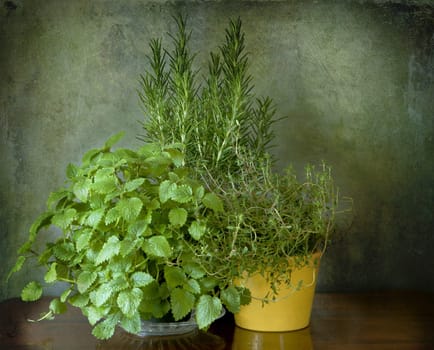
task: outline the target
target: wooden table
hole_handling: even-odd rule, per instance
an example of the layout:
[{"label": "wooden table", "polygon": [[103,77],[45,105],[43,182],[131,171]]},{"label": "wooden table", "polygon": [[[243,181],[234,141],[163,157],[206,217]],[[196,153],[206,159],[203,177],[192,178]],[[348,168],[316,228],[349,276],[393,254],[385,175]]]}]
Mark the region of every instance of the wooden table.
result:
[{"label": "wooden table", "polygon": [[47,309],[49,298],[33,303],[24,303],[15,298],[0,303],[0,350],[44,350],[131,349],[183,349],[190,350],[201,349],[264,350],[344,349],[403,350],[434,349],[434,294],[414,293],[389,293],[341,294],[316,294],[310,327],[301,331],[282,333],[267,333],[251,332],[234,326],[232,315],[228,314],[213,325],[208,333],[197,332],[181,337],[160,337],[140,338],[128,335],[120,330],[108,341],[99,341],[91,336],[90,327],[80,310],[70,307],[67,313],[59,316],[55,320],[32,323],[25,321],[30,318],[36,318]]}]

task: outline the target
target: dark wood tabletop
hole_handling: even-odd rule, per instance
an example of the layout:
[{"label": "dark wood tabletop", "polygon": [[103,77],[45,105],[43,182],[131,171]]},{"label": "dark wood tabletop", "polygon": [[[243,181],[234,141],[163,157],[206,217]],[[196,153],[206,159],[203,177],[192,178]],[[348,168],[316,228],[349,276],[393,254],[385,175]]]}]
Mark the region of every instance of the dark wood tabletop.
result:
[{"label": "dark wood tabletop", "polygon": [[50,298],[45,298],[37,302],[25,303],[17,299],[11,299],[0,303],[0,350],[42,350],[131,349],[179,349],[192,350],[199,349],[264,350],[344,349],[403,350],[434,349],[434,294],[413,292],[384,292],[380,293],[356,293],[352,294],[326,293],[316,293],[310,327],[299,331],[282,333],[264,333],[247,331],[234,326],[233,316],[228,313],[221,319],[215,322],[208,332],[195,332],[182,336],[153,337],[141,338],[127,334],[119,329],[109,341],[99,341],[92,336],[90,327],[79,309],[70,307],[66,313],[49,320],[33,323],[26,320],[36,318],[47,309]]}]

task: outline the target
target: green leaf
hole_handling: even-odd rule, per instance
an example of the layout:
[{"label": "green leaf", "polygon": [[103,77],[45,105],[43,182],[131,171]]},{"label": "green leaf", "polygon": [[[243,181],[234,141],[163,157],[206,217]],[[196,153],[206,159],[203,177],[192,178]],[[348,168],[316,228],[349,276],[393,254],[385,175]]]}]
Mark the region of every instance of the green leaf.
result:
[{"label": "green leaf", "polygon": [[98,307],[91,305],[87,307],[86,306],[85,312],[89,322],[92,325],[94,325],[99,321],[106,315],[110,308],[106,307]]},{"label": "green leaf", "polygon": [[115,175],[114,176],[115,169],[111,167],[107,167],[109,168],[104,168],[100,169],[95,173],[94,180],[92,187],[93,190],[98,193],[105,194],[112,192],[116,190],[118,181]]},{"label": "green leaf", "polygon": [[80,181],[75,183],[73,187],[73,192],[74,194],[81,202],[86,203],[88,200],[89,192],[92,185],[92,184],[91,180],[86,178],[87,179],[83,179]]},{"label": "green leaf", "polygon": [[140,220],[133,222],[128,228],[128,232],[132,234],[134,237],[138,237],[142,236],[145,232],[148,226],[149,222],[149,220]]},{"label": "green leaf", "polygon": [[74,306],[77,307],[81,308],[87,305],[89,301],[89,295],[87,294],[76,294],[69,298],[69,303]]},{"label": "green leaf", "polygon": [[184,208],[175,208],[171,209],[168,216],[169,216],[169,221],[171,225],[179,227],[183,226],[186,222],[188,213],[187,212]]},{"label": "green leaf", "polygon": [[124,188],[125,192],[130,192],[135,190],[143,184],[145,180],[144,178],[139,178],[132,180],[124,184]]},{"label": "green leaf", "polygon": [[120,214],[119,210],[115,207],[110,209],[109,209],[105,217],[105,224],[108,225],[116,221],[120,218]]},{"label": "green leaf", "polygon": [[135,287],[143,287],[151,283],[154,279],[149,273],[143,272],[134,272],[136,273],[132,274],[131,278]]},{"label": "green leaf", "polygon": [[87,225],[94,228],[100,223],[104,215],[105,209],[103,208],[101,208],[90,212],[86,219],[86,225]]},{"label": "green leaf", "polygon": [[110,286],[113,291],[114,292],[118,292],[125,289],[129,287],[128,282],[125,276],[123,275],[115,278],[111,281],[109,282],[110,284]]},{"label": "green leaf", "polygon": [[218,284],[218,280],[214,277],[210,276],[208,276],[203,278],[198,282],[200,283],[202,292],[209,292],[213,290]]},{"label": "green leaf", "polygon": [[117,299],[117,303],[120,309],[125,316],[130,318],[134,316],[141,302],[143,296],[142,291],[138,288],[133,288],[130,292],[130,290],[120,292]]},{"label": "green leaf", "polygon": [[216,194],[212,193],[207,193],[203,198],[202,202],[207,208],[211,209],[216,212],[222,212],[223,210],[223,204],[221,200]]},{"label": "green leaf", "polygon": [[240,294],[238,290],[233,286],[229,286],[229,287],[221,291],[221,299],[224,304],[229,311],[233,313],[238,313],[240,309]]},{"label": "green leaf", "polygon": [[134,240],[127,238],[123,240],[122,239],[119,254],[123,257],[125,257],[133,251],[136,247],[141,245],[143,241],[141,240]]},{"label": "green leaf", "polygon": [[92,302],[95,306],[99,307],[105,304],[108,299],[112,296],[113,292],[111,287],[109,283],[105,283],[101,285],[96,290],[90,293],[90,298]]},{"label": "green leaf", "polygon": [[249,289],[247,288],[237,287],[239,288],[237,288],[240,294],[240,305],[248,305],[251,301],[251,293]]},{"label": "green leaf", "polygon": [[206,272],[203,267],[201,267],[198,263],[190,261],[189,261],[184,264],[184,270],[186,271],[188,275],[195,279],[198,279],[203,277],[204,275],[205,277]]},{"label": "green leaf", "polygon": [[89,165],[92,161],[101,151],[100,149],[92,149],[88,151],[83,155],[82,162],[83,166]]},{"label": "green leaf", "polygon": [[103,340],[108,339],[112,337],[115,331],[116,324],[112,321],[107,319],[99,323],[94,327],[92,331],[92,335],[96,337],[98,339]]},{"label": "green leaf", "polygon": [[61,200],[67,197],[70,193],[69,191],[61,190],[62,191],[52,192],[50,193],[46,204],[47,208],[54,209],[56,204]]},{"label": "green leaf", "polygon": [[195,279],[191,279],[185,284],[184,285],[184,289],[194,294],[200,294],[201,290],[200,285]]},{"label": "green leaf", "polygon": [[70,224],[71,224],[74,219],[77,212],[74,208],[69,208],[57,214],[52,217],[51,222],[55,225],[62,229],[66,230]]},{"label": "green leaf", "polygon": [[104,149],[108,150],[109,149],[118,142],[124,137],[125,133],[126,132],[122,131],[118,133],[114,135],[113,135],[106,141],[104,145]]},{"label": "green leaf", "polygon": [[168,258],[171,256],[171,248],[167,240],[164,236],[158,235],[159,236],[154,236],[146,240],[145,241],[143,245],[143,249],[145,253],[151,256],[159,257]]},{"label": "green leaf", "polygon": [[79,169],[77,166],[71,163],[70,162],[67,166],[66,171],[66,176],[70,179],[72,179],[76,177]]},{"label": "green leaf", "polygon": [[165,266],[164,271],[164,276],[166,281],[169,288],[170,289],[180,286],[187,282],[187,278],[183,270],[179,267],[169,266]]},{"label": "green leaf", "polygon": [[120,214],[127,222],[131,222],[136,219],[138,215],[139,215],[143,205],[142,201],[138,198],[137,197],[134,197],[130,198],[122,199],[117,203],[116,207]]},{"label": "green leaf", "polygon": [[170,298],[172,313],[176,321],[181,319],[189,313],[192,309],[195,303],[195,296],[191,293],[183,289],[179,288],[175,288],[171,293]]},{"label": "green leaf", "polygon": [[81,293],[85,293],[92,284],[93,284],[97,277],[97,273],[95,272],[87,271],[83,271],[78,275],[77,282],[77,287],[79,292]]},{"label": "green leaf", "polygon": [[119,239],[115,236],[111,236],[104,244],[101,250],[96,258],[95,263],[98,265],[110,259],[119,253],[121,244],[120,243]]},{"label": "green leaf", "polygon": [[70,242],[64,242],[66,243],[57,244],[53,247],[53,251],[56,258],[63,261],[69,261],[73,258],[76,253],[74,245]]},{"label": "green leaf", "polygon": [[168,180],[165,180],[160,184],[159,189],[159,198],[161,203],[165,203],[166,202],[173,197],[174,194],[177,188],[177,184],[172,182]]},{"label": "green leaf", "polygon": [[45,282],[50,283],[52,283],[56,281],[57,277],[57,273],[56,269],[57,263],[55,262],[50,265],[50,268],[47,273],[46,273],[44,278]]},{"label": "green leaf", "polygon": [[41,285],[37,282],[35,281],[31,281],[33,282],[28,283],[23,289],[21,293],[21,299],[24,301],[35,301],[39,299],[42,295],[42,289]]},{"label": "green leaf", "polygon": [[131,318],[123,317],[121,319],[120,324],[123,329],[127,332],[132,334],[136,334],[140,332],[141,330],[141,319],[140,315],[137,311]]},{"label": "green leaf", "polygon": [[171,198],[175,201],[179,203],[186,203],[192,200],[192,198],[193,192],[191,187],[189,186],[184,184],[184,185],[177,186]]},{"label": "green leaf", "polygon": [[200,240],[200,239],[204,234],[206,231],[206,225],[197,221],[193,221],[190,226],[188,230],[189,234],[196,240]]},{"label": "green leaf", "polygon": [[26,257],[24,256],[19,256],[14,266],[13,267],[10,271],[7,277],[6,281],[8,281],[12,274],[17,272],[21,270],[23,265],[26,260]]},{"label": "green leaf", "polygon": [[220,299],[214,296],[206,295],[202,295],[199,299],[196,309],[196,320],[199,328],[202,329],[206,328],[214,321],[220,316],[222,309],[222,305]]},{"label": "green leaf", "polygon": [[194,189],[194,196],[196,200],[201,200],[204,196],[205,192],[204,187],[200,185],[201,186],[199,186]]},{"label": "green leaf", "polygon": [[70,288],[68,289],[63,292],[62,293],[60,297],[60,301],[63,303],[65,303],[65,302],[71,293],[72,291],[72,289]]},{"label": "green leaf", "polygon": [[62,302],[58,299],[56,298],[51,301],[49,306],[49,310],[53,312],[53,314],[61,314],[67,311],[67,307],[65,303]]},{"label": "green leaf", "polygon": [[92,236],[92,231],[90,230],[84,230],[79,233],[76,238],[76,246],[77,252],[79,252],[83,250],[89,246],[89,243]]}]

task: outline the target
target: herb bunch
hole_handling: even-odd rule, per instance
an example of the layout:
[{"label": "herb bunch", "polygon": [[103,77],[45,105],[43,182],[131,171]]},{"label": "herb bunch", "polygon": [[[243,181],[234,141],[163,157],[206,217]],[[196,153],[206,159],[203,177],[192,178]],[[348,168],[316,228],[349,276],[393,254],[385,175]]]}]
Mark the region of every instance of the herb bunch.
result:
[{"label": "herb bunch", "polygon": [[[121,148],[112,151],[111,147],[122,135],[118,134],[108,140],[102,148],[91,150],[85,154],[80,166],[70,164],[67,168],[68,186],[50,194],[47,203],[47,209],[31,226],[28,240],[19,251],[20,255],[11,273],[18,272],[28,258],[34,257],[46,270],[44,279],[47,284],[62,282],[68,286],[60,296],[52,301],[43,319],[65,311],[67,303],[80,308],[94,328],[92,334],[98,338],[105,339],[112,336],[117,325],[132,333],[139,333],[142,319],[161,318],[168,315],[179,321],[194,309],[197,323],[200,328],[207,328],[221,313],[223,304],[230,310],[237,310],[241,302],[242,289],[220,284],[215,277],[207,275],[198,256],[193,252],[202,251],[209,218],[223,209],[221,200],[189,175],[189,171],[184,165],[184,155],[176,145],[165,147],[155,144],[147,144],[136,151]],[[39,281],[32,281],[23,289],[21,297],[26,301],[38,300],[44,292]],[[57,239],[48,241],[41,253],[35,250],[40,240],[39,231],[54,226],[60,231]]]}]

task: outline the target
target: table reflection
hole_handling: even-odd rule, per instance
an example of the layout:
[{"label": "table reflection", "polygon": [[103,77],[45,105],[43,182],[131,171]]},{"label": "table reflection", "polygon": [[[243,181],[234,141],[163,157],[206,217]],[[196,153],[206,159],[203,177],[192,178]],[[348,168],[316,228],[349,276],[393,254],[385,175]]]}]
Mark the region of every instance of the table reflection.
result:
[{"label": "table reflection", "polygon": [[196,330],[186,334],[181,335],[163,336],[151,336],[139,337],[128,333],[122,330],[118,330],[113,337],[108,340],[98,342],[97,346],[97,350],[153,350],[157,349],[162,350],[221,350],[225,349],[225,343],[224,339],[214,334]]},{"label": "table reflection", "polygon": [[256,332],[243,329],[239,327],[235,327],[232,346],[232,350],[266,350],[270,349],[277,350],[313,350],[313,345],[310,332],[310,328],[306,328],[298,331],[286,332]]}]

